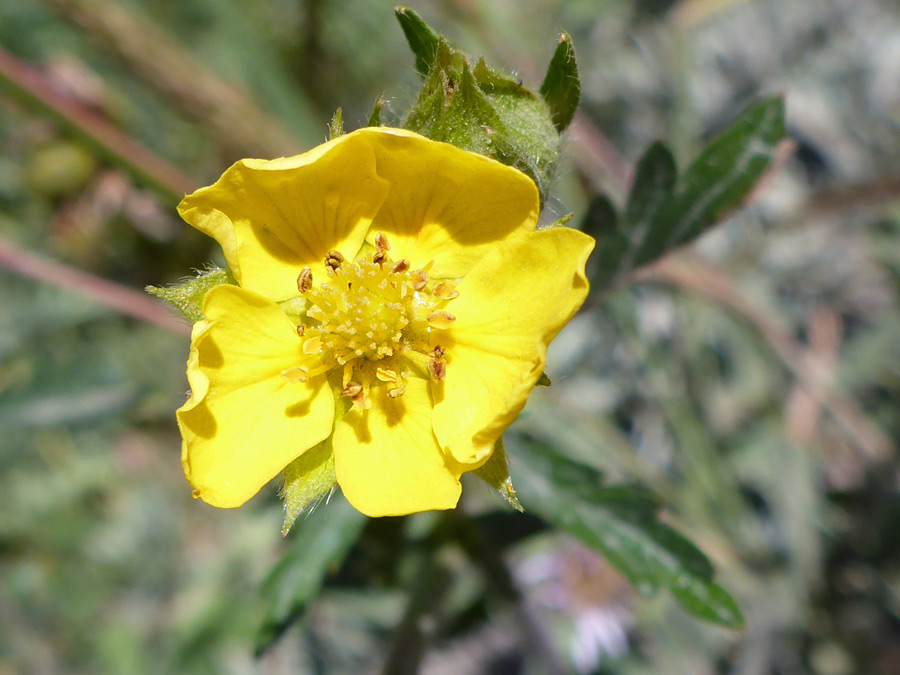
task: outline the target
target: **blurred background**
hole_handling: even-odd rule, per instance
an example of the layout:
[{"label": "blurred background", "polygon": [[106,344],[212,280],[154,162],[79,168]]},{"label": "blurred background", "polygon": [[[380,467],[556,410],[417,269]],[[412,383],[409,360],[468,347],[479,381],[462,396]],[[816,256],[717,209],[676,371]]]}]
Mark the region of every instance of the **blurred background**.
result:
[{"label": "blurred background", "polygon": [[[667,519],[707,552],[747,617],[743,632],[717,628],[683,613],[666,593],[641,598],[601,558],[529,515],[517,516],[482,484],[468,482],[462,508],[477,516],[501,577],[483,574],[451,545],[438,550],[439,570],[422,566],[414,551],[431,516],[372,521],[300,620],[259,656],[253,654],[269,602],[259,585],[299,533],[281,539],[281,505],[270,487],[239,511],[218,511],[192,499],[181,471],[174,411],[186,397],[187,326],[140,293],[144,285],[173,283],[222,255],[209,241],[179,221],[173,207],[184,193],[214,180],[233,160],[295,154],[326,140],[326,123],[339,105],[348,129],[363,126],[378,96],[389,101],[382,118],[396,123],[415,95],[418,78],[390,2],[375,0],[0,0],[0,673],[400,673],[391,655],[415,653],[422,673],[900,674],[900,501],[898,463],[900,380],[900,6],[893,0],[422,0],[413,8],[455,43],[538,86],[561,29],[573,35],[582,79],[582,112],[565,137],[566,156],[548,210],[581,218],[598,189],[621,203],[635,159],[656,138],[670,143],[681,167],[755,96],[785,94],[790,141],[748,206],[690,248],[671,255],[611,296],[593,298],[553,345],[547,370],[554,386],[536,391],[507,443],[516,482],[516,445],[537,441],[567,445],[614,479],[641,483],[663,497]],[[327,530],[332,506],[318,510],[308,522]],[[516,593],[496,593],[508,581]]]}]

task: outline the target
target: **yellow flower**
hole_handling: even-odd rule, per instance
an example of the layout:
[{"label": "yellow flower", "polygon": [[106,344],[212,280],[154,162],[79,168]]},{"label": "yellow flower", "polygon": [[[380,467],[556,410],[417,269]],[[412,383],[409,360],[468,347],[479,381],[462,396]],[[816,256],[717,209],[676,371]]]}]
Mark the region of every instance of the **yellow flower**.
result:
[{"label": "yellow flower", "polygon": [[187,371],[192,394],[177,416],[183,439],[183,467],[196,495],[216,507],[238,507],[300,455],[323,442],[331,446],[337,482],[353,507],[372,517],[455,507],[460,495],[460,475],[485,463],[502,432],[517,417],[544,368],[546,346],[583,303],[588,290],[583,267],[593,245],[592,238],[569,228],[535,230],[539,208],[537,189],[524,174],[490,159],[398,129],[368,128],[339,137],[300,156],[269,161],[244,159],[230,168],[216,183],[185,198],[178,210],[187,222],[218,240],[238,285],[218,285],[204,297],[204,319],[194,326]]}]

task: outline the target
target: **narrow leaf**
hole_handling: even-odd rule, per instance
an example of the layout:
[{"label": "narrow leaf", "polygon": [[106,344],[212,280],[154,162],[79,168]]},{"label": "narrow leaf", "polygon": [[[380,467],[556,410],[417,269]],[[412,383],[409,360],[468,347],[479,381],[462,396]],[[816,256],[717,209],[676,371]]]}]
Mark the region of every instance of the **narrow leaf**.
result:
[{"label": "narrow leaf", "polygon": [[512,456],[517,460],[514,467],[523,500],[529,505],[530,510],[602,554],[643,595],[653,594],[661,587],[668,588],[685,609],[699,617],[729,627],[739,627],[743,621],[734,600],[713,581],[714,570],[705,555],[685,537],[658,518],[658,499],[646,490],[629,486],[603,486],[598,469],[567,457],[554,448],[515,443]]},{"label": "narrow leaf", "polygon": [[685,172],[678,178],[674,160],[666,147],[659,143],[652,145],[638,163],[634,182],[623,220],[613,219],[615,210],[604,195],[595,196],[582,227],[597,238],[596,267],[591,276],[592,285],[597,289],[613,287],[629,272],[652,262],[672,249],[690,242],[717,223],[745,200],[772,162],[777,147],[784,134],[784,104],[780,98],[770,98],[753,105],[704,149]]},{"label": "narrow leaf", "polygon": [[568,127],[572,120],[580,100],[581,87],[574,47],[570,35],[563,33],[559,37],[559,42],[550,63],[543,83],[540,89],[540,93],[551,109],[554,124],[560,134]]},{"label": "narrow leaf", "polygon": [[744,201],[773,160],[776,148],[784,133],[784,104],[781,98],[771,98],[756,104],[750,108],[733,124],[706,147],[678,181],[674,192],[661,207],[651,223],[644,241],[636,256],[636,265],[643,265],[653,261],[668,250],[694,239]]},{"label": "narrow leaf", "polygon": [[424,22],[418,14],[409,7],[400,6],[395,9],[395,14],[400,24],[409,45],[415,57],[417,71],[422,77],[426,77],[434,64],[440,40],[440,36]]},{"label": "narrow leaf", "polygon": [[626,210],[626,219],[632,227],[648,222],[654,217],[673,190],[677,177],[677,167],[671,152],[662,142],[655,142],[647,149],[636,165],[634,181]]},{"label": "narrow leaf", "polygon": [[298,619],[318,593],[328,574],[340,565],[359,535],[366,522],[366,517],[358,512],[342,497],[336,495],[327,507],[318,509],[308,518],[294,528],[293,540],[284,555],[273,568],[260,587],[260,594],[266,606],[266,615],[255,640],[255,651],[258,656],[275,642],[294,621]]},{"label": "narrow leaf", "polygon": [[217,285],[233,282],[227,270],[216,268],[203,272],[197,277],[177,286],[167,287],[146,286],[146,292],[167,302],[177,309],[191,322],[197,322],[203,318],[202,309],[203,300],[207,292]]}]

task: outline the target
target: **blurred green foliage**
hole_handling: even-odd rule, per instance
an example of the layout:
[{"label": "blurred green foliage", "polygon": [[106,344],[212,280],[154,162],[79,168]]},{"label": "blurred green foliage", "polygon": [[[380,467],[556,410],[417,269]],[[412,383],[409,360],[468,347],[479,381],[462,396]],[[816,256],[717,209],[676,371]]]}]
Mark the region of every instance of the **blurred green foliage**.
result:
[{"label": "blurred green foliage", "polygon": [[[881,0],[680,2],[503,0],[499,2],[422,2],[413,8],[461,48],[513,69],[536,89],[562,29],[570,33],[578,53],[583,114],[563,140],[569,163],[552,185],[547,222],[570,210],[626,234],[646,218],[627,196],[614,155],[592,132],[675,191],[665,198],[677,200],[691,184],[672,173],[691,159],[753,99],[783,92],[794,152],[779,159],[752,203],[684,253],[610,295],[605,281],[554,346],[547,369],[553,386],[537,391],[507,440],[510,469],[526,514],[515,513],[475,479],[465,486],[465,513],[355,522],[338,494],[280,541],[281,511],[272,488],[238,511],[216,511],[192,500],[180,470],[173,410],[184,400],[187,339],[116,315],[66,290],[0,274],[0,672],[347,672],[402,672],[411,654],[426,672],[763,673],[896,673],[900,655],[900,503],[895,445],[900,431],[900,315],[896,299],[900,250],[897,203],[900,93],[895,59],[900,9]],[[377,99],[388,95],[381,120],[393,124],[412,101],[419,75],[389,3],[309,0],[131,0],[115,6],[170,39],[208,71],[208,79],[185,84],[216,93],[216,77],[237,86],[240,98],[277,122],[302,150],[326,139],[331,114],[340,105],[347,130],[364,125]],[[0,237],[132,287],[170,284],[221,255],[178,220],[168,199],[137,183],[41,114],[0,89]],[[232,133],[195,107],[174,70],[155,79],[76,15],[80,3],[0,1],[0,45],[202,185],[243,153],[268,154],[264,140],[236,124]],[[708,580],[708,562],[674,531],[699,544],[743,610],[747,628],[734,632],[689,619],[668,594],[638,599],[611,566],[554,529],[573,530],[573,513],[598,537],[605,523],[622,515],[617,499],[633,500],[625,514],[643,513],[634,531],[651,567],[674,547]],[[607,496],[583,514],[538,498],[547,474],[569,467],[571,488]],[[594,279],[619,277],[597,257]],[[291,567],[308,550],[315,552],[316,566]],[[314,599],[309,589],[324,579],[327,588]]]}]

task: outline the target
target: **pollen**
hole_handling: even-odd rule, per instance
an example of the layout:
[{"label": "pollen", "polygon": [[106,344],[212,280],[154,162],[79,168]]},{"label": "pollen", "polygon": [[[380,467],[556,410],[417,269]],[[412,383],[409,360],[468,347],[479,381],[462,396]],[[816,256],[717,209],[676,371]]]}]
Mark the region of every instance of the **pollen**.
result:
[{"label": "pollen", "polygon": [[307,309],[297,325],[303,367],[294,367],[283,372],[282,377],[291,382],[302,382],[321,373],[334,372],[333,384],[344,398],[351,400],[354,407],[364,410],[372,407],[369,389],[381,386],[390,398],[401,397],[407,389],[406,377],[419,377],[440,380],[446,374],[445,349],[433,345],[433,330],[444,331],[452,327],[456,318],[442,307],[460,294],[450,280],[429,281],[430,263],[421,269],[411,270],[409,259],[390,260],[391,246],[386,235],[380,232],[374,239],[374,250],[351,261],[335,250],[329,251],[324,260],[328,277],[316,285],[310,267],[303,267],[298,276],[298,289],[307,301]]}]

